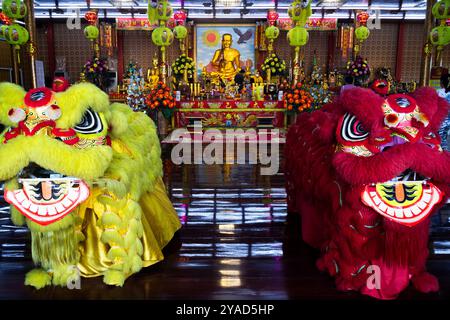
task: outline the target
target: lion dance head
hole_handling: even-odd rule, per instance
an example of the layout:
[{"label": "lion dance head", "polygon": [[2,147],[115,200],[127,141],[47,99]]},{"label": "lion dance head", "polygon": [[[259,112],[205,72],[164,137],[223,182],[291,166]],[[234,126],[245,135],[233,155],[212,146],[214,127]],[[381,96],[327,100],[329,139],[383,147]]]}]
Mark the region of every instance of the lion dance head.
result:
[{"label": "lion dance head", "polygon": [[355,88],[344,91],[336,101],[313,113],[301,115],[288,132],[286,151],[286,172],[289,210],[301,214],[303,240],[323,251],[317,263],[319,269],[328,271],[335,278],[339,290],[356,290],[376,298],[387,299],[395,298],[411,281],[418,290],[424,292],[438,291],[438,280],[424,269],[428,253],[428,232],[431,214],[446,201],[449,194],[450,170],[450,154],[442,150],[437,130],[448,112],[448,103],[443,99],[438,97],[434,89],[423,87],[411,94],[379,95],[369,89]]},{"label": "lion dance head", "polygon": [[164,259],[161,250],[170,240],[180,225],[175,212],[166,194],[162,179],[162,167],[159,142],[153,122],[145,114],[132,112],[128,106],[117,103],[110,104],[107,95],[92,84],[82,83],[57,92],[47,88],[38,88],[25,92],[21,87],[8,83],[0,83],[0,159],[0,180],[5,181],[4,188],[5,199],[11,204],[11,219],[17,225],[27,225],[31,232],[32,244],[32,256],[37,268],[30,271],[26,276],[25,284],[40,288],[51,284],[65,286],[82,276],[89,277],[102,275],[106,284],[122,286],[127,277],[145,267]]}]

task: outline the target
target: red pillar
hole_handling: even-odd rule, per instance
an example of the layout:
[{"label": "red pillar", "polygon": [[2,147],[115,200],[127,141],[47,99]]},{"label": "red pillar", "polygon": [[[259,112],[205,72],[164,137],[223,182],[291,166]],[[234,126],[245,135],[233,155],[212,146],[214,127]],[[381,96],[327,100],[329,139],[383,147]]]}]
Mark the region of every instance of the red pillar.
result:
[{"label": "red pillar", "polygon": [[328,45],[327,52],[328,56],[327,63],[327,68],[326,72],[329,72],[334,66],[334,58],[336,42],[335,35],[335,31],[330,31],[328,32],[328,36],[327,47]]},{"label": "red pillar", "polygon": [[49,75],[52,80],[53,77],[55,72],[56,66],[55,50],[54,31],[54,25],[52,20],[49,20],[46,26],[47,43],[48,57],[48,61]]},{"label": "red pillar", "polygon": [[117,55],[118,63],[117,67],[118,77],[118,82],[120,82],[123,80],[124,70],[124,65],[123,46],[123,31],[119,30],[117,32],[117,48],[118,46]]},{"label": "red pillar", "polygon": [[403,59],[404,39],[404,29],[405,25],[404,21],[401,21],[398,28],[397,43],[396,63],[395,70],[395,78],[397,81],[401,81],[402,67]]}]

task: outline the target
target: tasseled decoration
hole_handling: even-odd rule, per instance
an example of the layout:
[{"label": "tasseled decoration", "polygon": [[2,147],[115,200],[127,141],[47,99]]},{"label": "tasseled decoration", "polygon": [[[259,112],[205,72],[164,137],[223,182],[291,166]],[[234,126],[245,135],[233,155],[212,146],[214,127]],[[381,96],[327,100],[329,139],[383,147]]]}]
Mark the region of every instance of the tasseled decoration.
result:
[{"label": "tasseled decoration", "polygon": [[417,261],[425,260],[428,254],[428,237],[429,219],[425,220],[412,228],[384,219],[385,238],[384,251],[384,260],[387,266],[397,265],[404,266],[417,264]]},{"label": "tasseled decoration", "polygon": [[38,231],[31,231],[32,237],[32,257],[34,262],[41,265],[44,269],[49,270],[53,268],[57,265],[77,265],[79,255],[78,248],[78,238],[75,230],[72,225],[57,231],[42,232]]}]

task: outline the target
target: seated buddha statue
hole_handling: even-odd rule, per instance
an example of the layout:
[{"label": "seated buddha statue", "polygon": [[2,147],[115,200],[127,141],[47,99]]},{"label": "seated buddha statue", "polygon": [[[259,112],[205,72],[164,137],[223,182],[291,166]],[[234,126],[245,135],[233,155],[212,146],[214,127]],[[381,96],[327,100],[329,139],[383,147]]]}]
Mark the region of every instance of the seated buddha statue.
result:
[{"label": "seated buddha statue", "polygon": [[240,71],[240,53],[237,49],[231,48],[232,42],[232,34],[224,34],[222,37],[222,48],[217,50],[216,51],[211,62],[211,63],[215,68],[217,70],[210,73],[211,77],[218,77],[227,82],[234,82],[234,78],[236,74]]}]

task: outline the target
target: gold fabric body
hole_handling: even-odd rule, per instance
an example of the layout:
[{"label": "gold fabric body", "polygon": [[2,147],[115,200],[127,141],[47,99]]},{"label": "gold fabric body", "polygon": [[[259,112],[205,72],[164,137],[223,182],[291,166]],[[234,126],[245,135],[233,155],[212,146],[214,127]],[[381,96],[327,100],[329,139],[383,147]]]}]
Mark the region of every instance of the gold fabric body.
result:
[{"label": "gold fabric body", "polygon": [[[181,226],[179,219],[167,195],[162,179],[158,178],[153,191],[143,194],[139,202],[142,208],[143,212],[141,219],[144,230],[142,241],[144,252],[142,257],[143,261],[143,267],[147,267],[164,259],[162,250],[169,242],[172,238],[174,234]],[[79,207],[79,214],[83,219],[82,231],[86,239],[80,243],[80,250],[81,256],[78,267],[82,276],[87,277],[95,277],[101,275],[113,265],[113,262],[107,258],[107,254],[109,247],[100,240],[102,229],[97,226],[97,221],[101,218],[101,213],[97,213],[94,209],[97,196],[100,194],[100,190],[94,189],[89,199]]]}]

